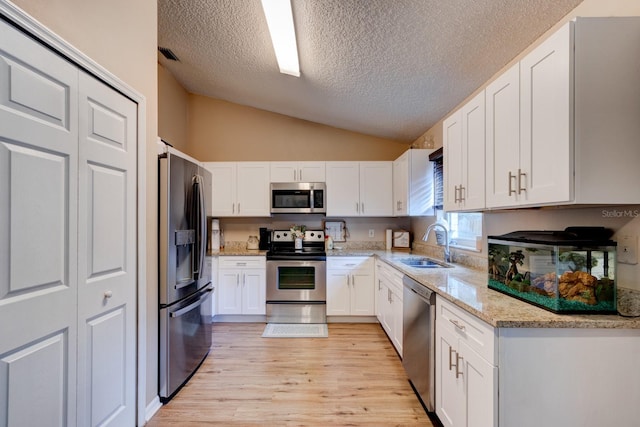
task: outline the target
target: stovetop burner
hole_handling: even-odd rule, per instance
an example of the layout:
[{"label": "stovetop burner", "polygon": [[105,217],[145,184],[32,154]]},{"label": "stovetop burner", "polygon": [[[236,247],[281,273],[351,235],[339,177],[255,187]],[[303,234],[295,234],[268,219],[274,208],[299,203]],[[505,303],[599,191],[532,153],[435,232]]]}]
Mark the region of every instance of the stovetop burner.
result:
[{"label": "stovetop burner", "polygon": [[325,234],[323,230],[307,230],[303,239],[301,249],[296,249],[294,241],[289,230],[274,230],[270,249],[267,253],[267,259],[295,259],[317,259],[321,260],[326,259],[325,244]]}]

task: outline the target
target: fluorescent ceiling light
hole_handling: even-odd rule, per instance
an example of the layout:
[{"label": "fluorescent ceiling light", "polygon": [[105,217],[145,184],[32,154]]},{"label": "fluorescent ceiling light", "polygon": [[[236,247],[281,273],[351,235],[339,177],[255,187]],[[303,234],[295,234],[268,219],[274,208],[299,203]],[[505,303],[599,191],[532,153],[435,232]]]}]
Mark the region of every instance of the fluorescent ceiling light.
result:
[{"label": "fluorescent ceiling light", "polygon": [[271,37],[276,57],[279,67],[281,73],[287,74],[299,77],[300,73],[297,48],[295,31],[290,0],[261,0]]}]

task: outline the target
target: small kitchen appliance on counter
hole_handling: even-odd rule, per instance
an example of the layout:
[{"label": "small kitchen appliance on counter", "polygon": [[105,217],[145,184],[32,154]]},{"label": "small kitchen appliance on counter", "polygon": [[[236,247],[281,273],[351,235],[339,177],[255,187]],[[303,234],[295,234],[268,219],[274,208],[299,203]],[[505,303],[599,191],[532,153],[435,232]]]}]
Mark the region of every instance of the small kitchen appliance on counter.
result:
[{"label": "small kitchen appliance on counter", "polygon": [[249,236],[248,240],[247,241],[247,250],[258,250],[259,248],[259,241],[257,236]]},{"label": "small kitchen appliance on counter", "polygon": [[269,250],[271,246],[271,239],[273,230],[262,227],[259,230],[259,249],[262,250]]},{"label": "small kitchen appliance on counter", "polygon": [[616,260],[616,242],[609,240],[612,234],[610,230],[600,227],[570,227],[562,231],[518,231],[499,236],[488,236],[488,287],[556,313],[616,313],[617,304],[615,274],[617,269]]}]

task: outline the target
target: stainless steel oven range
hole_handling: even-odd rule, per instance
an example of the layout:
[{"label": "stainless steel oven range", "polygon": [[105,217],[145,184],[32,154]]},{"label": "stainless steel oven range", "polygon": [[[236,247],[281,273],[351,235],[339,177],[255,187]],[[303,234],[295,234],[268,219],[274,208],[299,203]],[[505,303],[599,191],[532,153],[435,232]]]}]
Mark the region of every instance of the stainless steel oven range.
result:
[{"label": "stainless steel oven range", "polygon": [[266,295],[267,323],[326,323],[326,253],[324,247],[325,233],[321,230],[306,230],[301,249],[295,249],[294,241],[289,230],[273,230],[271,247],[266,256],[266,273],[267,291]]}]

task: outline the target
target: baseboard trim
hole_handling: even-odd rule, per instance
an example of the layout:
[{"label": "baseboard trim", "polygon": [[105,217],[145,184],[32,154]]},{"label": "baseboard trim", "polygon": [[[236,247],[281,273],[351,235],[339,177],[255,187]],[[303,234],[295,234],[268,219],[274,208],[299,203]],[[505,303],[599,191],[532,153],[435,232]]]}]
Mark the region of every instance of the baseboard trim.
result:
[{"label": "baseboard trim", "polygon": [[212,320],[213,323],[225,322],[244,323],[266,323],[266,315],[222,315],[218,314],[213,317]]},{"label": "baseboard trim", "polygon": [[157,396],[146,406],[145,415],[145,421],[148,422],[156,413],[162,406],[161,402],[160,401],[159,396]]},{"label": "baseboard trim", "polygon": [[327,323],[379,323],[376,316],[327,316]]}]

